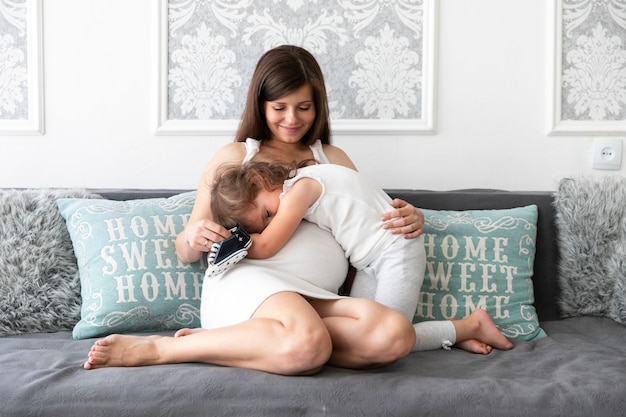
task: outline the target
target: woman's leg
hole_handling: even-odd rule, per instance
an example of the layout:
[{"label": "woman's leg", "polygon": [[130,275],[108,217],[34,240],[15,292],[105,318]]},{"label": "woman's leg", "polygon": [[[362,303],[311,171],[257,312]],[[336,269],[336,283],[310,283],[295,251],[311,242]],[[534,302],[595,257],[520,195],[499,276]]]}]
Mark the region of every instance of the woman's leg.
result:
[{"label": "woman's leg", "polygon": [[179,332],[177,337],[112,335],[95,342],[84,367],[88,369],[117,366],[139,366],[170,363],[199,362],[261,370],[268,372],[287,375],[312,374],[318,372],[329,359],[332,349],[331,338],[324,323],[314,308],[298,293],[282,292],[269,297],[256,311],[251,319],[236,325],[217,329],[183,332]]},{"label": "woman's leg", "polygon": [[390,364],[407,355],[415,343],[415,332],[410,322],[399,312],[368,299],[356,298],[345,298],[336,300],[310,300],[312,304],[324,321],[332,339],[333,351],[328,364],[335,366],[357,369],[370,368]]}]

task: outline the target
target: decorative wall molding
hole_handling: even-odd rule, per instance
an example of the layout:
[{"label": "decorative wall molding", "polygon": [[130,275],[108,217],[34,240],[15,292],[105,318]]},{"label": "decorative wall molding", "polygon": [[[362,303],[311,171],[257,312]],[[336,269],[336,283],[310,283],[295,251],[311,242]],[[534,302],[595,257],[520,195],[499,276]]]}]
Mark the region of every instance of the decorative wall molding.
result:
[{"label": "decorative wall molding", "polygon": [[[436,64],[438,0],[399,0],[394,2],[339,0],[332,6],[320,5],[317,1],[274,0],[275,8],[261,8],[252,0],[209,2],[198,0],[159,0],[157,67],[157,135],[226,135],[235,134],[254,64],[265,50],[283,44],[295,44],[305,47],[316,56],[325,74],[331,110],[331,127],[334,134],[360,135],[367,134],[432,134],[436,132]],[[376,87],[389,92],[389,103]],[[220,86],[217,92],[201,86]],[[391,51],[385,59],[375,55]],[[333,77],[344,75],[343,83]],[[220,75],[209,79],[210,72]]]},{"label": "decorative wall molding", "polygon": [[549,18],[553,38],[551,44],[549,61],[552,65],[550,69],[550,112],[548,133],[568,135],[574,134],[593,135],[626,134],[626,0],[551,0]]},{"label": "decorative wall molding", "polygon": [[0,135],[40,135],[44,133],[43,69],[42,48],[42,0],[0,0]]}]

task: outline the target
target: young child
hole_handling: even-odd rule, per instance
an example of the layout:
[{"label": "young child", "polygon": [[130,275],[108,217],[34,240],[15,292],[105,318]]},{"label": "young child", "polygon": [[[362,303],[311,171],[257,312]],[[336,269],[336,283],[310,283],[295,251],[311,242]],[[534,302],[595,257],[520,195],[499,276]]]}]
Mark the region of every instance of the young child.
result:
[{"label": "young child", "polygon": [[[407,239],[381,228],[380,214],[388,210],[391,199],[383,190],[367,181],[364,176],[351,169],[336,164],[319,164],[300,167],[274,162],[250,162],[242,165],[224,166],[218,170],[212,190],[211,211],[215,222],[233,228],[233,238],[215,244],[209,256],[208,278],[224,270],[224,263],[236,262],[245,256],[258,259],[270,258],[284,246],[303,218],[332,233],[357,271],[352,293],[374,293],[376,301],[399,311],[412,321],[424,275],[425,265],[425,253],[423,238]],[[409,290],[400,295],[403,299],[399,299],[398,288],[407,288],[407,282]],[[245,233],[238,226],[250,233],[251,245]],[[241,249],[235,254],[232,249],[233,244]],[[228,251],[222,245],[232,247]]]}]

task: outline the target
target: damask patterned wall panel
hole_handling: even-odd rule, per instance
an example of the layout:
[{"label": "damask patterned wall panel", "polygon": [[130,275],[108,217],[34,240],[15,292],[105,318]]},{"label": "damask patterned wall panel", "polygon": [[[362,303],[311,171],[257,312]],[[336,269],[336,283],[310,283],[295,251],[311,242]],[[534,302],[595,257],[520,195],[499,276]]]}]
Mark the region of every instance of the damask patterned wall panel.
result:
[{"label": "damask patterned wall panel", "polygon": [[0,134],[12,135],[31,134],[43,134],[43,106],[41,44],[41,0],[0,0]]},{"label": "damask patterned wall panel", "polygon": [[626,0],[556,0],[554,13],[555,51],[553,116],[550,122],[551,133],[574,133],[589,134],[626,133]]},{"label": "damask patterned wall panel", "polygon": [[161,0],[160,48],[159,123],[157,134],[203,134],[233,132],[242,111],[249,82],[258,58],[267,50],[283,44],[294,44],[306,48],[316,57],[325,75],[334,130],[344,133],[388,132],[405,133],[434,133],[436,0],[265,0],[210,1],[206,0]]}]

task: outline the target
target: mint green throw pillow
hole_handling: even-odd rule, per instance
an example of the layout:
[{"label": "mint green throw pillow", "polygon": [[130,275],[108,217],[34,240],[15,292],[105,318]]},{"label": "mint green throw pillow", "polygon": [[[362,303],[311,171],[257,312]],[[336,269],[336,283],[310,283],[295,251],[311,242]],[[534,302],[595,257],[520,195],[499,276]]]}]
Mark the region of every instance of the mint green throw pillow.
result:
[{"label": "mint green throw pillow", "polygon": [[177,259],[174,244],[176,237],[188,220],[195,200],[195,192],[188,192],[168,198],[158,198],[123,201],[76,199],[60,199],[57,203],[61,214],[66,222],[77,260],[81,286],[82,303],[80,320],[73,329],[73,338],[78,339],[102,336],[113,333],[141,332],[171,330],[187,327],[200,327],[200,308],[202,280],[206,266],[204,260],[193,264],[184,264]]},{"label": "mint green throw pillow", "polygon": [[424,233],[426,253],[426,272],[414,321],[461,319],[468,316],[476,309],[486,310],[502,333],[511,340],[535,340],[547,336],[539,324],[535,309],[532,278],[537,228],[537,206],[530,206],[500,210],[440,211],[423,209],[425,218]]}]

